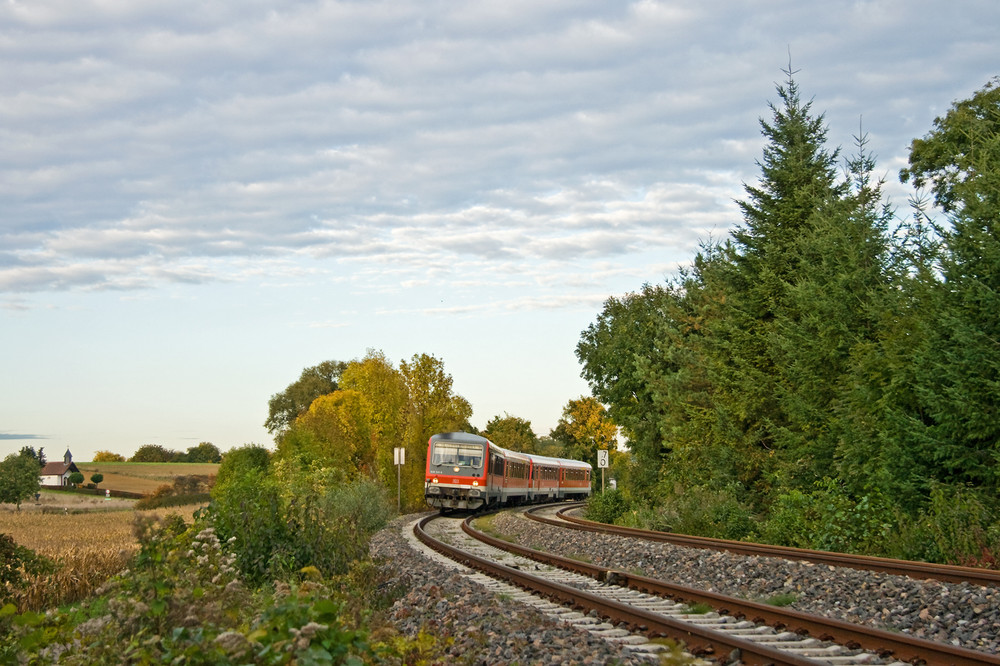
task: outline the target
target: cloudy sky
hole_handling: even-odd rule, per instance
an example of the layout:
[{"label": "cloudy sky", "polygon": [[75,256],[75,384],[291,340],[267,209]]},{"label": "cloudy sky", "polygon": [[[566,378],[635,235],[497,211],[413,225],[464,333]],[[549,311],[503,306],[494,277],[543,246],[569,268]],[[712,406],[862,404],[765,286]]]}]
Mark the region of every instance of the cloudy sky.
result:
[{"label": "cloudy sky", "polygon": [[182,450],[207,440],[224,449],[250,442],[272,444],[263,426],[269,398],[323,359],[352,360],[379,349],[395,362],[423,352],[437,356],[474,409],[475,426],[505,412],[531,420],[537,434],[549,434],[567,401],[588,392],[573,352],[606,298],[663,280],[692,258],[700,240],[723,237],[740,219],[734,201],[759,174],[760,126],[790,59],[802,92],[827,119],[830,143],[848,152],[861,126],[903,216],[908,193],[896,181],[911,140],[929,132],[934,118],[1000,73],[1000,4],[993,0],[922,0],[717,2],[557,0],[286,1],[252,0],[2,0],[0,15],[0,456],[32,444],[57,459],[68,446],[80,461],[102,448],[129,455],[148,442]]}]

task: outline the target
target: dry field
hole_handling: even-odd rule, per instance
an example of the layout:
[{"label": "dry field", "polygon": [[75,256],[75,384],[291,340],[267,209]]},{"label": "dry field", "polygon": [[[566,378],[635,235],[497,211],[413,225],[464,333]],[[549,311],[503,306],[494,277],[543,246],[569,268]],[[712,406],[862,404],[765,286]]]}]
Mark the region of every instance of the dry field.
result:
[{"label": "dry field", "polygon": [[88,483],[95,472],[100,472],[104,477],[99,487],[122,491],[149,494],[164,484],[171,484],[178,476],[191,476],[214,477],[220,465],[212,463],[141,463],[85,462],[76,464]]},{"label": "dry field", "polygon": [[19,544],[55,561],[59,568],[54,574],[38,577],[30,581],[26,589],[18,591],[14,594],[19,610],[40,610],[60,604],[72,602],[89,596],[109,578],[125,569],[138,548],[138,543],[132,532],[133,519],[138,515],[164,515],[177,512],[189,523],[197,506],[178,507],[142,512],[131,510],[132,500],[111,500],[67,493],[43,492],[41,505],[30,502],[22,506],[22,511],[0,510],[0,533],[9,534]]}]

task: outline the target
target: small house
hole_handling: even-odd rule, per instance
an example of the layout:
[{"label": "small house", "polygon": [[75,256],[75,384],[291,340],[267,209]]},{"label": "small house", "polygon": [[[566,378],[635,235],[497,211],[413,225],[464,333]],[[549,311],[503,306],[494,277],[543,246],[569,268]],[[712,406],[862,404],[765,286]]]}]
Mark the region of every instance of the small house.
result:
[{"label": "small house", "polygon": [[41,469],[40,476],[40,484],[43,486],[69,486],[68,480],[70,475],[75,472],[79,472],[79,470],[73,461],[71,452],[67,449],[63,461],[57,462],[49,462]]}]

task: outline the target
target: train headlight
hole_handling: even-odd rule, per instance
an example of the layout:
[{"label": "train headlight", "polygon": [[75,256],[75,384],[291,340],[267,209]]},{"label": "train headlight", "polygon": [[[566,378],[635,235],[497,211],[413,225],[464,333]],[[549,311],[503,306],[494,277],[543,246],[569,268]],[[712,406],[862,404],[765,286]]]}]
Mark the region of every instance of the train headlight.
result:
[{"label": "train headlight", "polygon": [[439,482],[437,477],[436,479],[436,477],[432,479],[432,483],[437,484]]},{"label": "train headlight", "polygon": [[457,473],[458,472],[460,471],[460,467],[457,466],[453,468],[453,471]]},{"label": "train headlight", "polygon": [[472,483],[472,486],[477,487],[479,486],[479,484],[478,480],[474,480]]}]

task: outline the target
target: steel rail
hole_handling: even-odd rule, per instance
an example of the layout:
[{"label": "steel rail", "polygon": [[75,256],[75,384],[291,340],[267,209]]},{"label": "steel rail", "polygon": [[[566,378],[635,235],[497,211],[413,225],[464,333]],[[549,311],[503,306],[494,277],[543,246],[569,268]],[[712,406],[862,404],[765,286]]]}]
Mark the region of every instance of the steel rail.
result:
[{"label": "steel rail", "polygon": [[568,569],[600,580],[653,594],[691,603],[707,604],[722,614],[726,614],[800,634],[807,634],[821,640],[830,641],[849,647],[859,647],[876,653],[883,657],[892,656],[901,661],[934,665],[952,664],[959,666],[990,664],[1000,665],[1000,656],[846,622],[679,585],[618,570],[609,569],[539,551],[492,537],[471,527],[469,518],[463,524],[463,530],[478,539],[495,547],[513,552],[534,560]]},{"label": "steel rail", "polygon": [[[435,539],[426,532],[425,525],[439,516],[433,515],[420,520],[414,528],[414,533],[421,542],[443,554],[470,567],[572,606],[595,611],[613,621],[623,623],[651,635],[667,636],[684,641],[688,651],[697,656],[730,654],[734,650],[738,650],[743,663],[755,665],[774,664],[780,666],[815,666],[817,661],[701,627],[601,597],[573,587],[544,579],[510,567],[477,556]],[[470,517],[462,526],[466,530]]]},{"label": "steel rail", "polygon": [[526,511],[528,517],[540,522],[580,530],[613,534],[669,543],[681,546],[732,552],[738,554],[781,558],[900,575],[918,579],[930,579],[956,583],[964,582],[984,586],[1000,586],[1000,571],[979,568],[858,555],[763,544],[630,528],[592,521],[567,514],[579,504],[561,509],[557,514],[561,521],[533,514],[542,507]]}]

